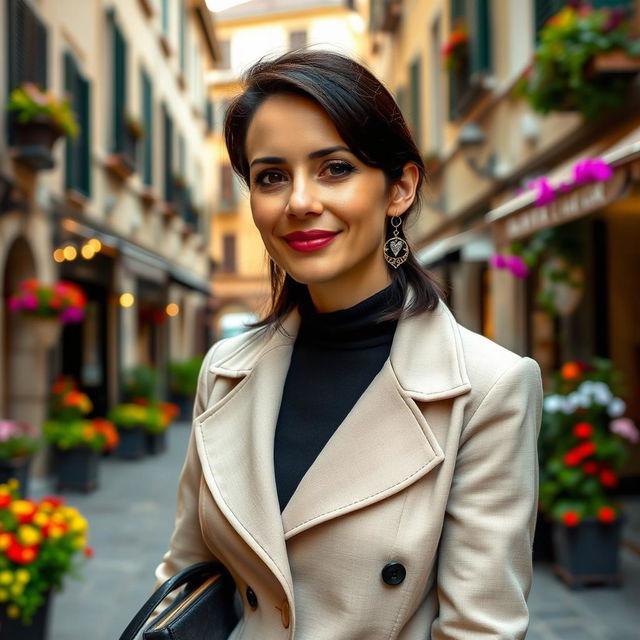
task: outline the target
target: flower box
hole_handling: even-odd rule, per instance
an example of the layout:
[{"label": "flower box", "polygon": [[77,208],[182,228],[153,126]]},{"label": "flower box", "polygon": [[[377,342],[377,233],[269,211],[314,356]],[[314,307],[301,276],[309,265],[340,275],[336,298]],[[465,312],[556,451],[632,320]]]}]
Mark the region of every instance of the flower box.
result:
[{"label": "flower box", "polygon": [[56,448],[57,491],[76,490],[88,493],[98,488],[98,469],[100,452],[88,446],[83,446],[65,450]]},{"label": "flower box", "polygon": [[575,526],[568,526],[557,522],[553,522],[553,542],[555,561],[552,566],[555,573],[571,588],[576,588],[589,584],[603,584],[609,586],[618,586],[622,583],[619,565],[619,552],[622,524],[626,518],[622,515],[612,522],[604,523],[594,518],[586,518]]},{"label": "flower box", "polygon": [[590,72],[596,74],[635,74],[640,72],[640,57],[633,57],[623,50],[615,50],[608,52],[598,54],[592,58],[590,65]]},{"label": "flower box", "polygon": [[115,450],[116,455],[122,458],[129,459],[139,459],[145,456],[147,452],[146,432],[143,427],[132,427],[134,428],[119,429],[120,442]]},{"label": "flower box", "polygon": [[123,181],[130,177],[134,173],[135,169],[132,159],[125,154],[121,153],[110,153],[106,159],[104,165],[107,170],[111,175],[119,180]]},{"label": "flower box", "polygon": [[5,606],[0,607],[0,638],[10,640],[47,640],[50,623],[50,608],[53,595],[51,588],[44,595],[44,602],[36,611],[30,624],[25,624],[19,619],[12,618],[7,615]]},{"label": "flower box", "polygon": [[21,489],[21,494],[28,497],[29,472],[32,456],[24,456],[22,457],[0,461],[0,484],[4,484],[13,478],[17,480]]},{"label": "flower box", "polygon": [[146,450],[149,455],[156,455],[165,452],[167,447],[166,444],[166,431],[155,433],[146,432]]},{"label": "flower box", "polygon": [[52,153],[53,144],[64,134],[51,118],[46,116],[38,116],[25,123],[19,122],[16,117],[11,119],[11,127],[14,141],[13,159],[36,171],[52,169],[55,165]]}]

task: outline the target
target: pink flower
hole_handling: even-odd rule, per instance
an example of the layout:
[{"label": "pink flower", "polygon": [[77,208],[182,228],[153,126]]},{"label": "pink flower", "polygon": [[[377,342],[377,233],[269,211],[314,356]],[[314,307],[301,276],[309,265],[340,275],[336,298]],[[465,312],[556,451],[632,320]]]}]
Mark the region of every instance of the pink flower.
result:
[{"label": "pink flower", "polygon": [[11,312],[15,312],[19,311],[22,307],[21,299],[17,296],[12,296],[9,300],[8,305],[9,309]]},{"label": "pink flower", "polygon": [[540,177],[531,182],[531,187],[537,190],[537,194],[535,202],[535,206],[543,206],[552,202],[556,199],[556,194],[554,188],[546,177]]},{"label": "pink flower", "polygon": [[15,421],[11,420],[0,420],[0,442],[4,442],[13,436],[18,435],[19,431],[18,425]]},{"label": "pink flower", "polygon": [[38,300],[36,296],[30,293],[23,296],[22,301],[22,308],[28,311],[32,311],[37,309],[38,305]]},{"label": "pink flower", "polygon": [[515,277],[520,278],[526,278],[529,273],[528,267],[524,261],[520,256],[513,255],[511,256],[504,256],[505,266]]},{"label": "pink flower", "polygon": [[583,184],[591,182],[605,181],[611,178],[613,174],[613,169],[601,158],[587,158],[576,163],[573,168],[573,180],[575,184]]},{"label": "pink flower", "polygon": [[628,418],[618,418],[612,421],[611,420],[609,427],[610,431],[619,435],[633,443],[640,441],[640,433],[632,420]]},{"label": "pink flower", "polygon": [[506,268],[506,257],[499,254],[493,254],[490,259],[490,265],[494,268],[499,269]]},{"label": "pink flower", "polygon": [[80,309],[76,307],[67,307],[60,315],[60,321],[63,323],[74,323],[81,322],[84,317],[84,312]]},{"label": "pink flower", "polygon": [[559,186],[558,185],[558,190],[561,192],[567,192],[571,190],[573,186],[570,182],[561,182]]}]

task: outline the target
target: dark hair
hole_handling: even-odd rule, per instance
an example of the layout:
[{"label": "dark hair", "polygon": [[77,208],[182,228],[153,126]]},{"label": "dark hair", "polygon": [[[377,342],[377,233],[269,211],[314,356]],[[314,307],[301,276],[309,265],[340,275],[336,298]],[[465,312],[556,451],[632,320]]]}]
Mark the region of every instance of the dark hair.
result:
[{"label": "dark hair", "polygon": [[[415,200],[402,218],[403,224],[408,215],[420,209],[420,188],[425,179],[424,163],[399,108],[390,93],[376,77],[362,65],[348,57],[334,52],[304,49],[286,53],[272,60],[261,59],[247,70],[243,77],[244,91],[232,100],[225,115],[224,128],[225,140],[232,167],[246,185],[250,185],[249,165],[246,155],[246,136],[252,118],[259,106],[273,94],[291,93],[310,98],[322,107],[351,151],[365,164],[383,170],[388,187],[400,178],[406,163],[413,161],[420,171]],[[404,301],[409,287],[413,288],[414,296],[407,310],[408,315],[434,310],[441,292],[433,276],[425,270],[411,252],[407,261],[396,269],[388,266],[393,281],[398,284]],[[255,326],[281,321],[286,314],[298,305],[306,287],[294,280],[270,258],[271,308],[267,316]],[[399,317],[402,312],[401,304],[384,318]]]}]

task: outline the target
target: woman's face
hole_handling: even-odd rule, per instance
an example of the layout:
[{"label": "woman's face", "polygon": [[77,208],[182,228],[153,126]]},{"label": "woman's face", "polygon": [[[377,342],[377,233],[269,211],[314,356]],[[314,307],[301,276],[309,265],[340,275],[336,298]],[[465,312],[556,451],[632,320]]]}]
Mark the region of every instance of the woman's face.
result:
[{"label": "woman's face", "polygon": [[250,201],[253,218],[271,258],[295,280],[308,285],[312,299],[319,310],[328,311],[351,306],[388,285],[391,281],[383,255],[386,216],[394,214],[390,190],[386,189],[385,175],[381,170],[365,165],[349,150],[325,111],[312,100],[290,94],[277,94],[266,99],[255,112],[247,132],[246,152],[250,170]]}]

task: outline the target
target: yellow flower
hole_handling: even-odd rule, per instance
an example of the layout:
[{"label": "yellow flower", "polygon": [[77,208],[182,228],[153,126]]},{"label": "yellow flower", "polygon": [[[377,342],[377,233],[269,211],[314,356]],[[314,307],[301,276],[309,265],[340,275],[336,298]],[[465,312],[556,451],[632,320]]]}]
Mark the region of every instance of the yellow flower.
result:
[{"label": "yellow flower", "polygon": [[6,590],[8,589],[0,588],[0,602],[6,602],[9,598],[9,592]]},{"label": "yellow flower", "polygon": [[37,544],[41,541],[42,538],[40,533],[35,527],[28,525],[23,525],[17,528],[17,536],[20,542],[25,545],[30,546]]},{"label": "yellow flower", "polygon": [[65,533],[65,529],[56,524],[55,524],[50,527],[49,532],[49,537],[53,539],[56,539],[61,537]]},{"label": "yellow flower", "polygon": [[18,489],[20,485],[19,481],[15,478],[10,478],[7,483],[8,487],[11,489]]},{"label": "yellow flower", "polygon": [[36,513],[33,519],[33,522],[37,525],[41,527],[43,527],[47,524],[48,524],[50,519],[48,515],[41,511],[37,513]]},{"label": "yellow flower", "polygon": [[11,538],[9,534],[7,533],[0,533],[0,551],[3,551],[7,549],[11,543]]},{"label": "yellow flower", "polygon": [[88,525],[87,520],[80,516],[77,516],[70,521],[69,526],[69,531],[76,533],[84,533],[88,530]]},{"label": "yellow flower", "polygon": [[69,506],[64,506],[59,509],[59,513],[68,520],[72,519],[79,516],[79,512],[76,508]]},{"label": "yellow flower", "polygon": [[9,604],[11,605],[8,605],[6,610],[8,617],[12,618],[14,619],[19,617],[20,615],[20,609],[17,605],[13,604]]},{"label": "yellow flower", "polygon": [[87,543],[87,539],[84,537],[79,537],[74,539],[72,544],[75,549],[81,549],[85,547]]},{"label": "yellow flower", "polygon": [[57,512],[51,515],[51,521],[55,523],[59,523],[60,524],[65,522],[65,518],[64,517],[61,513]]},{"label": "yellow flower", "polygon": [[24,591],[25,586],[16,582],[10,587],[10,591],[11,593],[14,597],[22,595]]},{"label": "yellow flower", "polygon": [[25,569],[18,569],[15,573],[15,577],[16,581],[22,584],[25,584],[29,582],[31,578],[29,571]]},{"label": "yellow flower", "polygon": [[14,514],[19,515],[31,514],[34,510],[33,504],[25,500],[14,500],[9,507],[9,508]]},{"label": "yellow flower", "polygon": [[11,585],[14,581],[14,575],[11,571],[7,570],[2,570],[4,571],[0,571],[0,585]]}]

